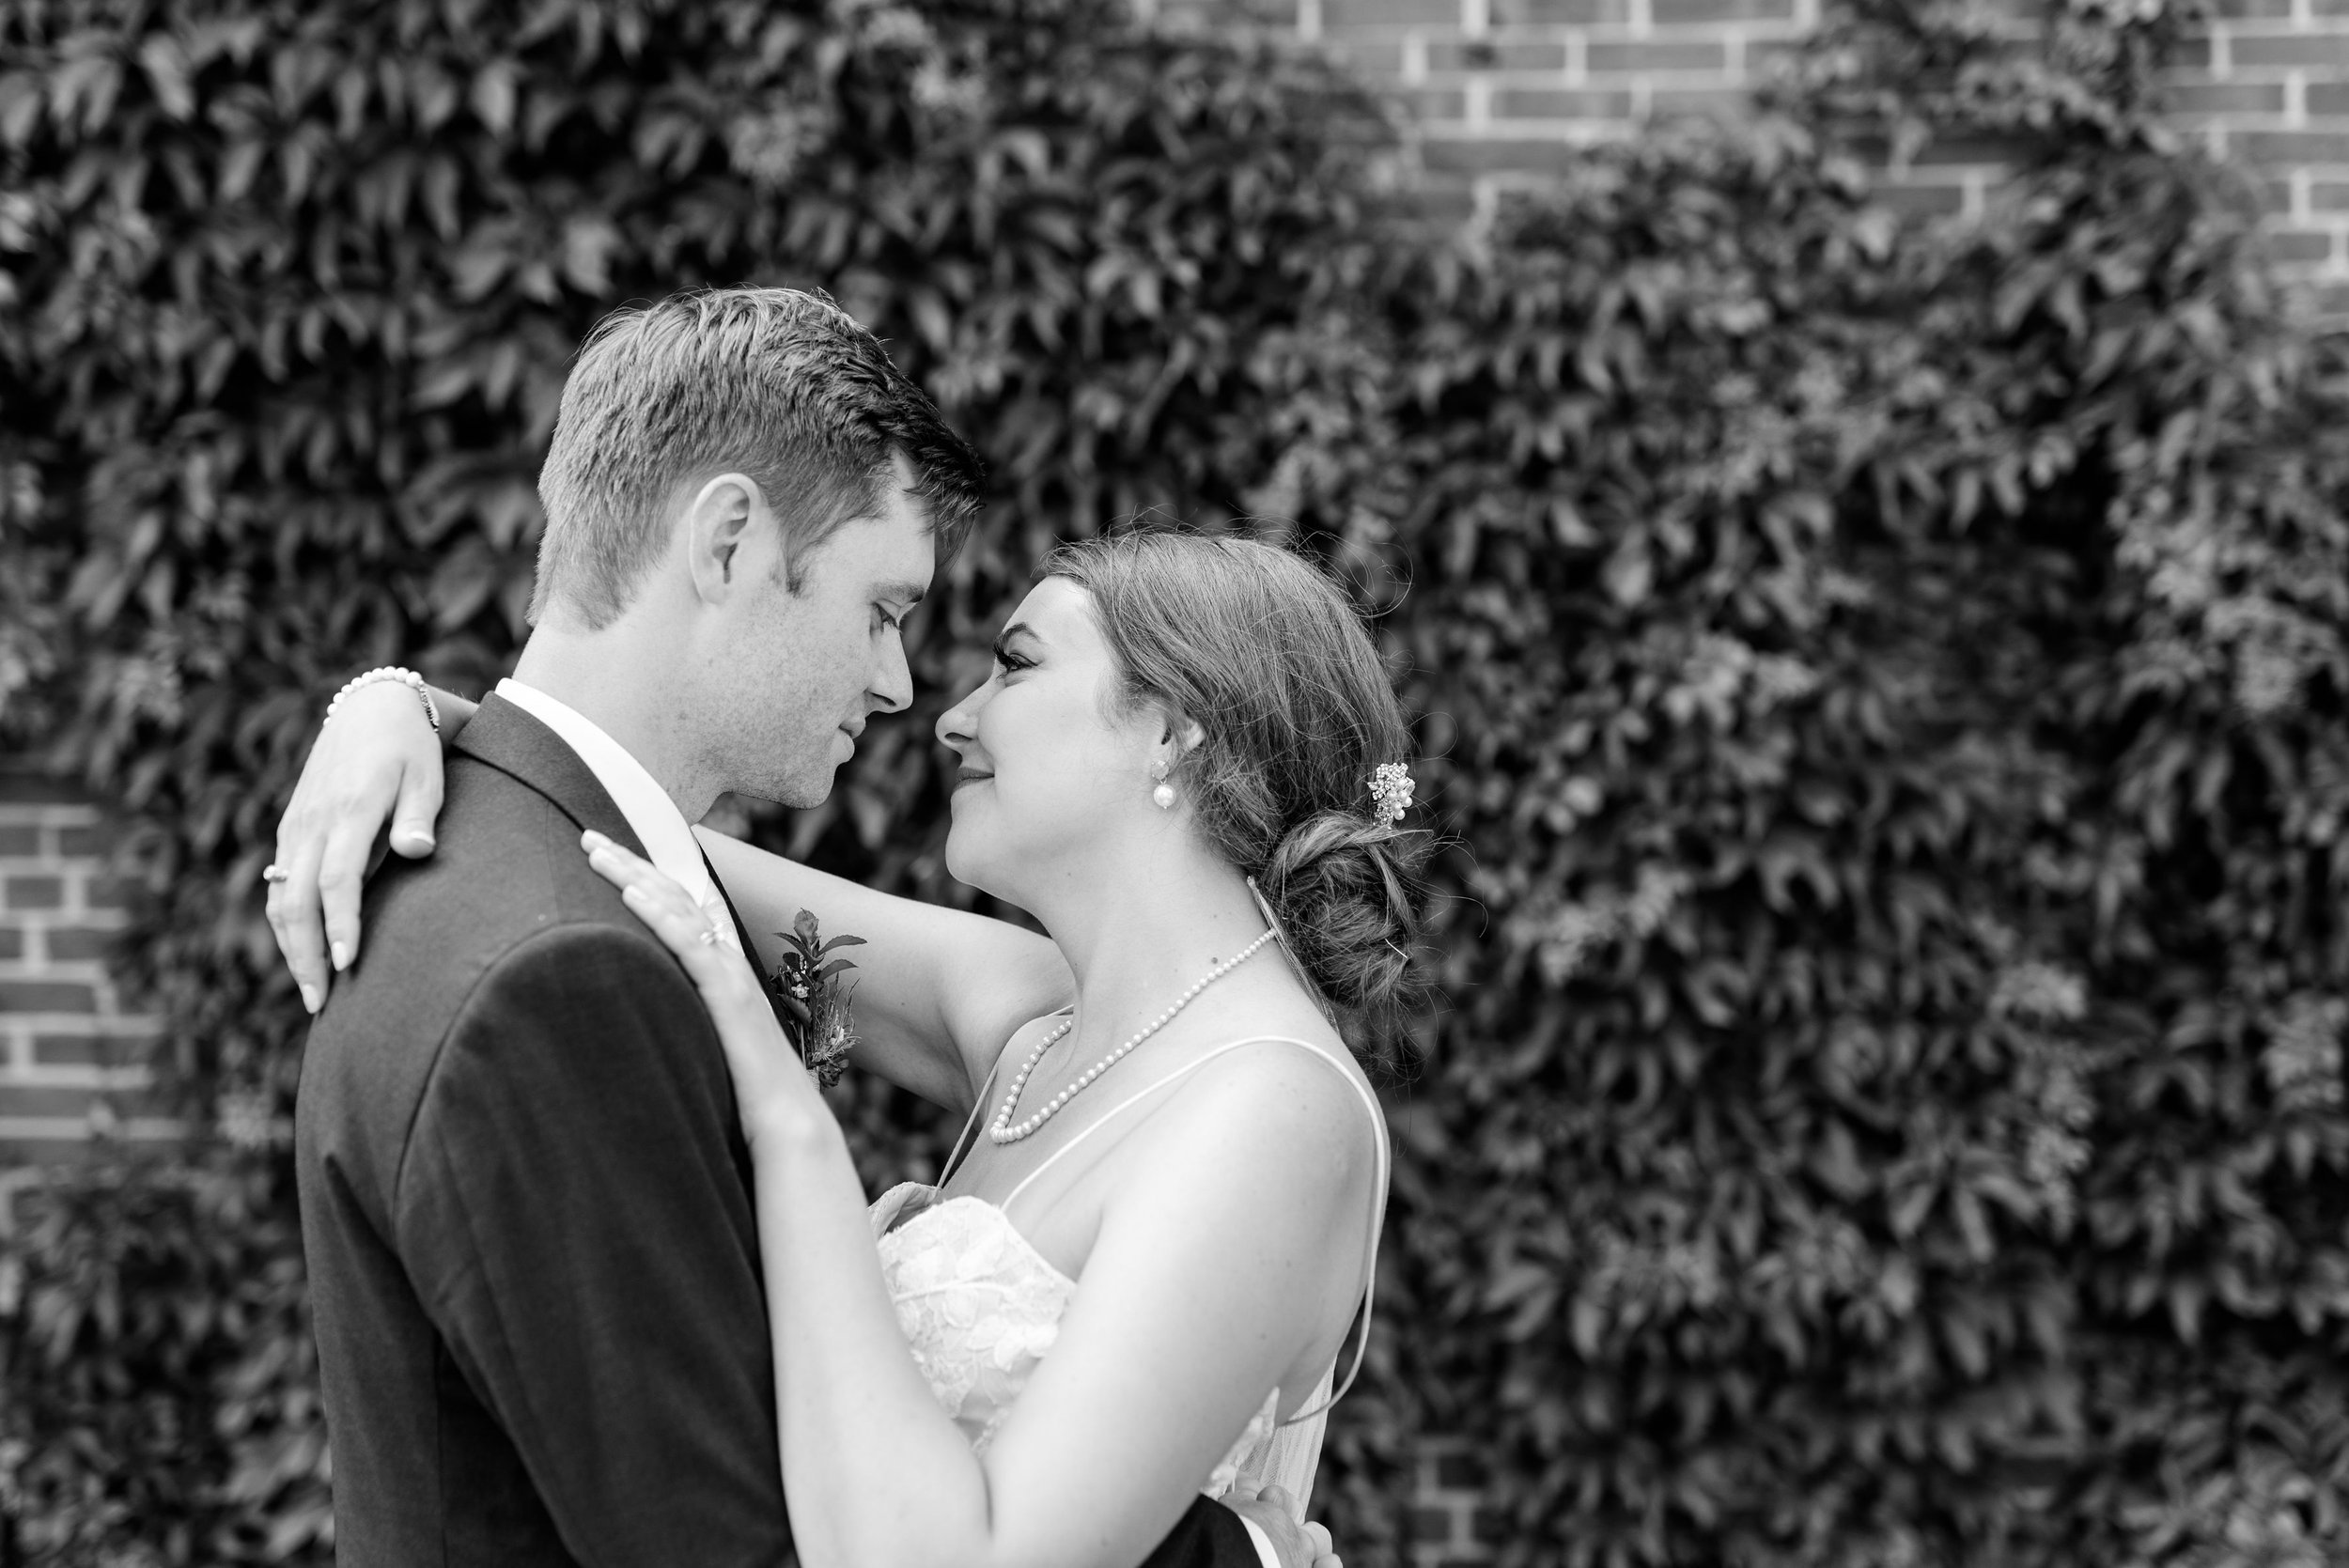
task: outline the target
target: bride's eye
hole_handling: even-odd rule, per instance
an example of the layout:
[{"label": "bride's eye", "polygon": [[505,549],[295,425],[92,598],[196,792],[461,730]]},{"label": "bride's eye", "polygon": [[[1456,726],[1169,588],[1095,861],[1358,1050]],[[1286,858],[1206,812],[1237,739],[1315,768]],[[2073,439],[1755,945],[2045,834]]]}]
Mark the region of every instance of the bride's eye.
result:
[{"label": "bride's eye", "polygon": [[998,675],[1006,675],[1034,666],[1034,660],[1016,654],[1002,640],[998,640],[991,648],[995,669]]}]

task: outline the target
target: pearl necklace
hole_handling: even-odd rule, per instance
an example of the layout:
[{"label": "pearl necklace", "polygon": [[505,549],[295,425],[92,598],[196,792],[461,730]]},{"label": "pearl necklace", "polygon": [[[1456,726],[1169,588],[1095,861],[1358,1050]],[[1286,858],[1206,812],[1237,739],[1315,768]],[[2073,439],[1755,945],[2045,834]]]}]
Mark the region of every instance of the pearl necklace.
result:
[{"label": "pearl necklace", "polygon": [[1211,984],[1255,954],[1277,935],[1269,928],[1231,958],[1221,963],[1189,989],[1171,1007],[1081,1074],[1016,1128],[1009,1124],[1024,1086],[1045,1051],[1074,1027],[1074,1016],[1063,1020],[1038,1043],[1013,1080],[1002,1107],[988,1130],[990,1140],[1000,1145],[1021,1141],[1037,1131],[1058,1112],[1068,1100],[1171,1020]]}]

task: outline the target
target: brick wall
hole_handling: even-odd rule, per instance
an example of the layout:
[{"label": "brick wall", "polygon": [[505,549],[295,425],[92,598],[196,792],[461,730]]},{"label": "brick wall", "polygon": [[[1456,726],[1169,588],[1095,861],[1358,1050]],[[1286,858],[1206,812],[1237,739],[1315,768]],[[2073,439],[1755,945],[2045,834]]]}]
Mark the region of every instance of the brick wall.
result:
[{"label": "brick wall", "polygon": [[176,1126],[148,1113],[143,1054],[156,1021],[129,1006],[107,974],[106,955],[126,920],[125,889],[107,874],[107,838],[95,810],[55,786],[23,773],[0,773],[0,1172],[77,1157],[95,1131],[132,1141],[175,1137]]},{"label": "brick wall", "polygon": [[[1737,114],[1781,53],[1816,23],[1820,0],[1296,0],[1299,31],[1330,44],[1367,76],[1395,87],[1415,118],[1417,167],[1439,210],[1471,215],[1505,188],[1543,180],[1579,145],[1626,134],[1656,116]],[[2210,20],[2183,49],[2173,81],[2175,119],[2182,130],[2257,173],[2266,196],[2270,244],[2279,267],[2328,319],[2349,318],[2349,0],[2212,0]],[[1889,197],[1909,210],[1976,213],[2002,174],[1994,151],[1960,148],[1930,153],[1886,180]],[[2033,32],[2032,0],[1998,0],[2020,37]]]}]

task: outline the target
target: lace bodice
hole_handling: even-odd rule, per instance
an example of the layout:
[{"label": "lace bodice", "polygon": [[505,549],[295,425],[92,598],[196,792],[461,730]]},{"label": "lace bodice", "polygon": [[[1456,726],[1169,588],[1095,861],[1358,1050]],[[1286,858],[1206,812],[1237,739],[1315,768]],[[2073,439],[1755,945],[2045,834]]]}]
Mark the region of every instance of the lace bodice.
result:
[{"label": "lace bodice", "polygon": [[[972,1195],[936,1201],[936,1188],[907,1182],[888,1190],[870,1211],[884,1274],[902,1331],[936,1397],[979,1452],[985,1449],[1058,1333],[1060,1321],[1078,1287],[1028,1243],[1002,1208]],[[1210,1498],[1221,1498],[1240,1479],[1283,1485],[1302,1504],[1312,1483],[1326,1411],[1293,1428],[1276,1427],[1277,1389],[1200,1489]]]},{"label": "lace bodice", "polygon": [[[976,1451],[984,1451],[1057,1336],[1061,1320],[1079,1289],[1031,1244],[1010,1217],[1021,1194],[1054,1163],[1127,1112],[1228,1051],[1267,1044],[1294,1045],[1322,1057],[1345,1076],[1346,1068],[1322,1046],[1286,1036],[1229,1041],[1133,1094],[1056,1150],[1024,1178],[1001,1205],[968,1194],[941,1200],[937,1187],[905,1182],[884,1193],[869,1211],[883,1271],[901,1329],[941,1405],[960,1426]],[[1294,1499],[1300,1521],[1308,1504],[1335,1381],[1334,1363],[1285,1423],[1276,1421],[1281,1393],[1276,1388],[1200,1487],[1208,1498],[1221,1498],[1240,1482],[1281,1487]],[[1371,1118],[1377,1148],[1376,1198],[1365,1271],[1365,1292],[1353,1364],[1358,1372],[1369,1327],[1368,1273],[1376,1255],[1389,1159],[1383,1123],[1375,1098],[1349,1076]],[[991,1074],[947,1165],[950,1175],[988,1101]]]}]

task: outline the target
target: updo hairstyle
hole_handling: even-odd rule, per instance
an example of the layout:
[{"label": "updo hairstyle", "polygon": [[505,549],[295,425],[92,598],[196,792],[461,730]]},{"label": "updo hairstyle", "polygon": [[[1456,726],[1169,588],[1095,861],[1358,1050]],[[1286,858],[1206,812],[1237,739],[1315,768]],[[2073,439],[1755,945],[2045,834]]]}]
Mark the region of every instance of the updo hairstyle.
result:
[{"label": "updo hairstyle", "polygon": [[1431,834],[1378,819],[1369,786],[1376,767],[1408,760],[1410,737],[1402,709],[1367,631],[1340,588],[1314,566],[1285,550],[1248,539],[1154,529],[1063,544],[1041,569],[1086,589],[1122,682],[1118,699],[1128,707],[1155,701],[1201,726],[1205,737],[1168,776],[1190,804],[1201,832],[1234,864],[1258,880],[1307,979],[1336,1010],[1342,1032],[1357,1052],[1382,1059],[1420,990],[1413,954],[1427,894],[1423,876]]}]

